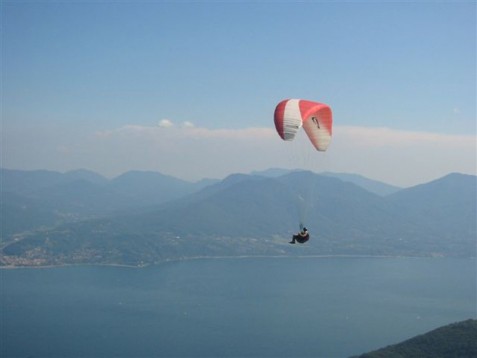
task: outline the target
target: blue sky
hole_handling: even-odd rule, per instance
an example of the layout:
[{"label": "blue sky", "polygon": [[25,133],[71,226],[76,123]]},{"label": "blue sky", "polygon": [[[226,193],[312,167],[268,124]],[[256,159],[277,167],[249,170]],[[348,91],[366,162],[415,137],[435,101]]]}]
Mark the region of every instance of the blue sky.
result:
[{"label": "blue sky", "polygon": [[[2,166],[9,168],[67,170],[84,167],[112,177],[130,169],[158,171],[190,180],[275,167],[306,167],[317,171],[326,170],[357,173],[398,185],[407,186],[430,180],[453,171],[476,174],[476,2],[241,2],[133,2],[121,1],[31,2],[3,1],[2,9]],[[274,136],[273,109],[284,98],[303,98],[328,103],[333,110],[335,128],[333,142],[325,156],[318,152],[308,163],[298,163],[288,155],[289,146]]]}]

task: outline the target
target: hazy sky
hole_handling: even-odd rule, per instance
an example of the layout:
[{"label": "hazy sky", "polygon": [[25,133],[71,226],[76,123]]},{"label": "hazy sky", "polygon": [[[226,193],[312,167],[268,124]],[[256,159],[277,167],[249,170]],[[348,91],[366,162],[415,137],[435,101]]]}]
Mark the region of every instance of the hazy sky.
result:
[{"label": "hazy sky", "polygon": [[[413,2],[223,1],[8,1],[2,0],[2,89],[1,158],[3,167],[15,169],[47,169],[63,171],[84,168],[112,177],[131,169],[156,171],[188,180],[197,180],[205,177],[222,178],[231,173],[279,167],[355,173],[401,186],[408,186],[432,180],[451,172],[476,174],[476,2],[435,1]],[[327,153],[314,152],[304,136],[297,139],[300,143],[282,142],[274,130],[273,115],[275,105],[284,98],[302,98],[327,103],[332,107],[334,119],[333,139]]]}]

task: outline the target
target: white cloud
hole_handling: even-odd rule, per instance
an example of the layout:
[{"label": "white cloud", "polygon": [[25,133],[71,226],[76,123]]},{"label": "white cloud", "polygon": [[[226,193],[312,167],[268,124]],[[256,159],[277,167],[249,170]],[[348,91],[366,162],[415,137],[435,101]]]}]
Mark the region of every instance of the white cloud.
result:
[{"label": "white cloud", "polygon": [[[283,142],[276,133],[274,128],[211,129],[191,126],[174,127],[164,131],[157,127],[139,126],[125,126],[108,132],[108,136],[99,136],[98,139],[107,141],[105,146],[126,152],[120,156],[124,172],[133,164],[148,169],[155,170],[190,180],[195,180],[205,177],[223,177],[231,173],[265,169],[270,167],[299,168],[321,171],[355,172],[379,180],[398,185],[406,186],[430,180],[454,171],[469,173],[476,173],[476,136],[466,135],[449,135],[433,133],[404,131],[387,128],[340,126],[334,128],[333,137],[329,150],[325,153],[316,152],[302,132],[293,143]],[[129,156],[132,158],[129,162],[123,160]]]},{"label": "white cloud", "polygon": [[451,135],[436,133],[421,132],[397,130],[384,127],[364,127],[342,126],[338,126],[334,128],[334,137],[342,137],[356,145],[371,147],[400,147],[412,145],[423,146],[421,145],[439,144],[443,146],[462,146],[475,147],[476,143],[476,136],[468,135]]},{"label": "white cloud", "polygon": [[163,119],[159,121],[158,126],[162,128],[170,128],[174,126],[173,122],[171,120],[167,119]]},{"label": "white cloud", "polygon": [[[373,148],[386,147],[423,146],[435,144],[443,146],[475,147],[477,143],[477,137],[473,135],[450,135],[438,133],[421,132],[397,130],[383,127],[334,126],[332,143],[338,141],[343,145],[347,145]],[[268,127],[256,127],[236,129],[211,129],[200,127],[196,127],[190,122],[184,122],[181,127],[175,127],[172,131],[164,132],[155,127],[134,125],[128,125],[115,129],[95,133],[99,137],[109,137],[113,136],[134,137],[138,136],[162,138],[171,137],[178,139],[229,139],[249,141],[257,139],[279,141],[275,129]],[[173,123],[169,120],[164,120],[163,127],[173,128]]]},{"label": "white cloud", "polygon": [[159,126],[126,125],[119,128],[102,131],[89,135],[67,131],[53,134],[46,130],[31,132],[29,138],[20,133],[9,132],[8,156],[4,156],[5,167],[23,169],[38,168],[60,170],[83,168],[94,170],[111,177],[132,169],[157,171],[188,180],[198,180],[205,177],[222,178],[232,173],[266,169],[271,167],[311,169],[317,172],[328,171],[356,173],[392,184],[408,186],[432,180],[451,172],[476,173],[477,160],[476,156],[477,140],[475,135],[454,135],[396,130],[388,128],[341,126],[334,126],[332,143],[326,153],[315,152],[302,130],[294,142],[283,142],[272,127],[229,129],[212,129],[182,124],[178,126],[169,126],[167,130]]},{"label": "white cloud", "polygon": [[[246,140],[262,138],[278,138],[274,129],[270,128],[255,128],[233,129],[212,129],[196,127],[190,122],[184,122],[181,127],[174,127],[173,123],[169,120],[163,120],[164,122],[159,127],[132,125],[127,125],[116,129],[96,132],[96,136],[103,138],[114,136],[133,137],[137,136],[162,138],[191,139],[189,138],[204,139],[242,139]],[[171,130],[166,132],[160,130],[160,128],[171,128]]]},{"label": "white cloud", "polygon": [[186,121],[182,123],[182,127],[185,128],[192,128],[196,126],[192,123],[193,122],[188,121]]},{"label": "white cloud", "polygon": [[270,128],[255,128],[233,129],[215,129],[199,128],[194,128],[183,135],[190,137],[208,139],[240,139],[245,140],[276,137],[275,130]]},{"label": "white cloud", "polygon": [[445,175],[451,172],[458,172],[477,175],[477,137],[473,135],[451,135],[436,133],[395,130],[389,128],[337,127],[334,133],[334,137],[330,151],[330,156],[337,171],[356,172],[371,178],[401,186],[409,186],[429,181]]}]

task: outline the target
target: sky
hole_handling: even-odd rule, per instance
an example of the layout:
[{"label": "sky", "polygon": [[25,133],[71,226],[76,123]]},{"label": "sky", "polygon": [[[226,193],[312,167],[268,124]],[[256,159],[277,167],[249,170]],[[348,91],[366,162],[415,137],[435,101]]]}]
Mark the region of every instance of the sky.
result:
[{"label": "sky", "polygon": [[[477,175],[476,90],[476,3],[472,1],[183,1],[17,1],[2,0],[1,5],[1,167],[10,169],[91,170],[111,178],[130,170],[155,171],[189,181],[211,178],[221,179],[232,173],[246,173],[274,168],[304,169],[358,174],[404,188],[433,180],[452,172]],[[326,153],[315,151],[305,137],[300,134],[292,143],[282,141],[276,133],[273,121],[274,106],[286,98],[300,98],[327,103],[333,110],[333,138]]]}]

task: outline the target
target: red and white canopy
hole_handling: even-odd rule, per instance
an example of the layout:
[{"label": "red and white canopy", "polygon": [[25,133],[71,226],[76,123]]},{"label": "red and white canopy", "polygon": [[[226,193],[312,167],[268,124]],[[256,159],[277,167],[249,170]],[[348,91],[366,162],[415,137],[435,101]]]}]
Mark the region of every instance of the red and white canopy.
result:
[{"label": "red and white canopy", "polygon": [[326,104],[299,99],[288,99],[282,101],[276,106],[274,116],[275,126],[278,133],[283,140],[290,141],[294,139],[298,130],[303,127],[313,146],[319,151],[326,151],[331,140],[332,130],[332,112],[330,107]]}]

